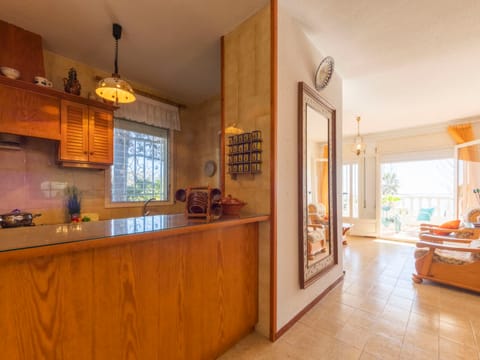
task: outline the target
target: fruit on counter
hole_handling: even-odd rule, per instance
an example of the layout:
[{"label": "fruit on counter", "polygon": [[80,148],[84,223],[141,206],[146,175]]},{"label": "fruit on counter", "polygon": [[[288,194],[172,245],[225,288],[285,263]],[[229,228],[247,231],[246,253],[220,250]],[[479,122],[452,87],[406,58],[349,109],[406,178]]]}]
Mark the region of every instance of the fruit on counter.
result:
[{"label": "fruit on counter", "polygon": [[86,216],[83,216],[81,220],[83,222],[89,222],[91,221],[90,217]]}]

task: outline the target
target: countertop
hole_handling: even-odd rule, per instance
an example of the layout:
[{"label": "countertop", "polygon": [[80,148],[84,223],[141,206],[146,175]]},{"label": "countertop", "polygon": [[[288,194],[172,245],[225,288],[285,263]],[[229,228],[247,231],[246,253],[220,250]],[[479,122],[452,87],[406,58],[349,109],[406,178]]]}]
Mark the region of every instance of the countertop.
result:
[{"label": "countertop", "polygon": [[157,215],[79,223],[52,225],[43,225],[0,229],[0,252],[9,252],[17,250],[29,249],[56,245],[118,237],[127,235],[144,234],[159,232],[165,232],[169,230],[193,228],[200,230],[204,227],[209,228],[221,225],[225,226],[251,222],[268,220],[268,215],[246,214],[239,217],[223,217],[218,220],[207,222],[205,220],[187,219],[184,214],[175,214],[171,215]]}]

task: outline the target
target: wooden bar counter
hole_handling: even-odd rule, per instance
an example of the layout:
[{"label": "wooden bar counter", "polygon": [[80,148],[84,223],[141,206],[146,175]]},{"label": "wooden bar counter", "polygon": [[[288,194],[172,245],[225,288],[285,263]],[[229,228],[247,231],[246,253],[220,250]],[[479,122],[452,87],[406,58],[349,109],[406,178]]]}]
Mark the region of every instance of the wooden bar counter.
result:
[{"label": "wooden bar counter", "polygon": [[1,359],[213,359],[254,328],[258,315],[258,222],[268,220],[268,216],[246,216],[206,223],[188,221],[181,215],[162,215],[67,225],[49,225],[0,230],[0,339]]}]

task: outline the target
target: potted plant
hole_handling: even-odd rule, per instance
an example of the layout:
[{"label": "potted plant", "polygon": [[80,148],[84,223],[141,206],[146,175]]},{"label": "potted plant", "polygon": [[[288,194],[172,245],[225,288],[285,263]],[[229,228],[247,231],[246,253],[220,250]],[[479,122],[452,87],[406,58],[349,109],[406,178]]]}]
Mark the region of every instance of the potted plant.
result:
[{"label": "potted plant", "polygon": [[67,211],[70,216],[70,220],[77,223],[80,219],[81,205],[81,197],[79,189],[74,185],[65,187],[66,203]]}]

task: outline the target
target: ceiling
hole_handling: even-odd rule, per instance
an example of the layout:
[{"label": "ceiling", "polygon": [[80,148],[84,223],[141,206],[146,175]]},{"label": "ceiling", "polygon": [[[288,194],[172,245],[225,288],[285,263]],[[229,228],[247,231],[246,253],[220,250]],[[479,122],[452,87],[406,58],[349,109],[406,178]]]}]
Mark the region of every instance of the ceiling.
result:
[{"label": "ceiling", "polygon": [[[336,70],[344,80],[344,135],[353,135],[356,130],[355,116],[362,116],[361,133],[365,134],[438,123],[479,115],[480,111],[480,20],[480,0],[394,0],[279,0],[281,7],[287,9],[302,25],[306,33],[322,54],[334,56]],[[214,0],[195,1],[189,0],[164,1],[86,0],[24,0],[3,2],[0,19],[42,35],[46,49],[107,71],[113,71],[114,41],[110,24],[117,22],[123,26],[123,34],[119,44],[119,71],[122,77],[154,88],[167,97],[188,104],[199,103],[220,93],[220,37],[267,4],[269,0],[248,0],[236,1]]]},{"label": "ceiling", "polygon": [[0,19],[41,35],[45,49],[113,73],[114,51],[115,41],[112,34],[112,25],[115,21],[123,26],[122,37],[119,42],[119,72],[122,78],[144,84],[158,90],[160,94],[181,103],[192,104],[199,103],[220,93],[220,37],[228,33],[243,21],[268,4],[269,0],[243,0],[239,1],[209,0],[196,1],[188,0],[162,1],[140,0],[133,1],[119,0],[71,0],[67,1],[53,0],[2,1]]},{"label": "ceiling", "polygon": [[323,55],[333,56],[337,71],[343,79],[344,99],[343,125],[344,135],[355,134],[356,116],[361,116],[360,129],[362,133],[372,133],[439,123],[480,115],[480,22],[478,18],[480,11],[480,1],[470,0],[397,0],[393,1],[377,0],[280,0],[281,4],[303,25],[304,30]]}]

